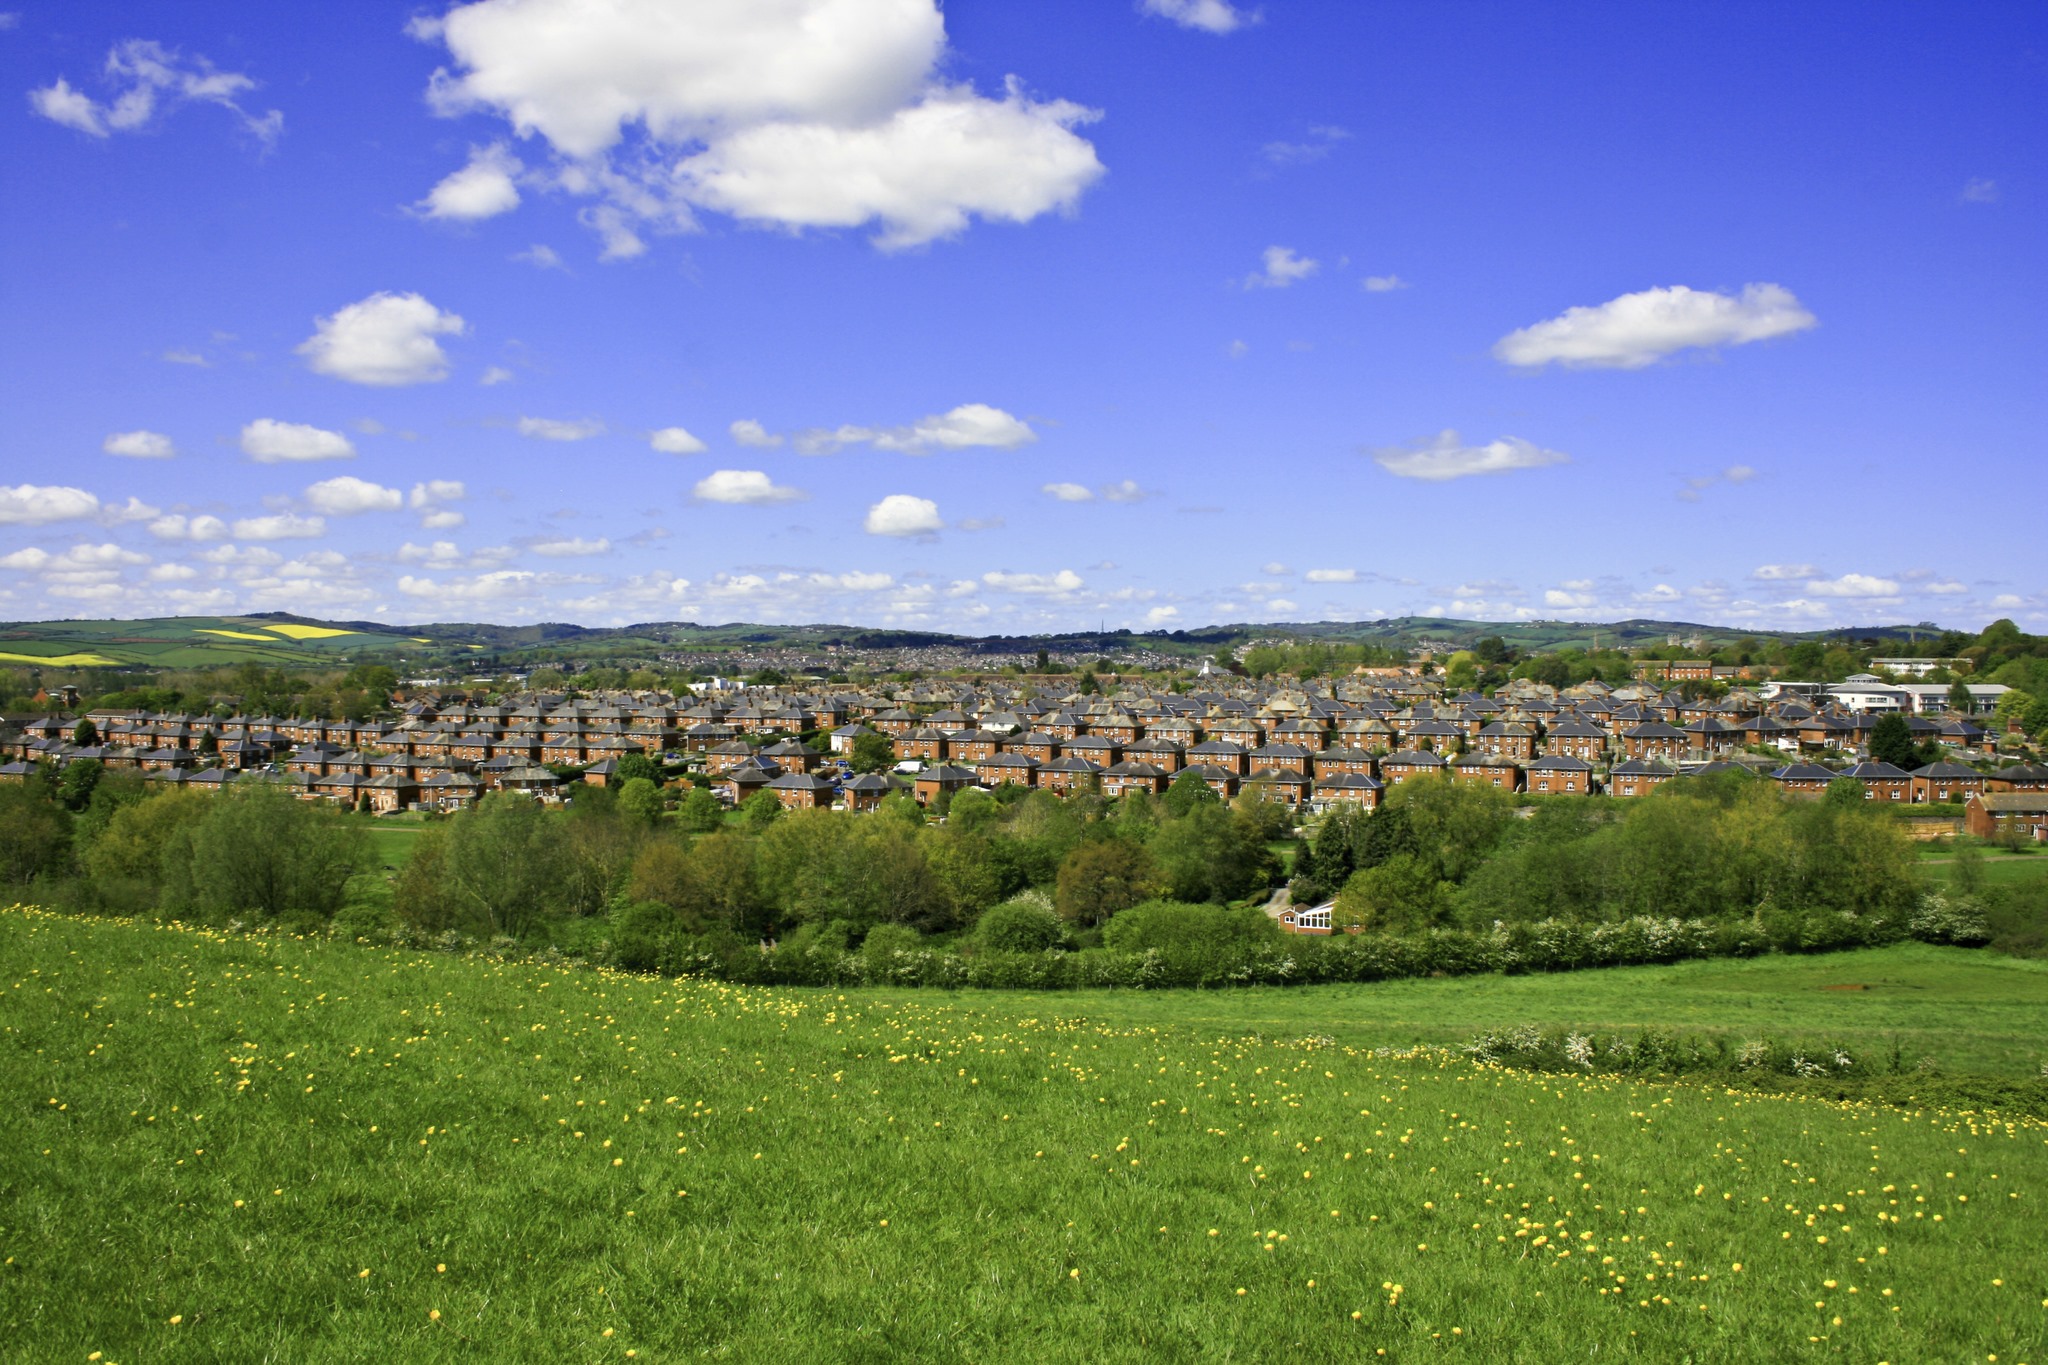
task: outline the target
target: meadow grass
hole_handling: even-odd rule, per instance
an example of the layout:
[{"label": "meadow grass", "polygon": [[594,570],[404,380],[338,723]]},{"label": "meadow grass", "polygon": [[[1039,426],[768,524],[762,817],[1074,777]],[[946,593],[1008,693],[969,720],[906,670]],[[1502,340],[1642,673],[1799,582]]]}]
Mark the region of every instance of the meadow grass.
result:
[{"label": "meadow grass", "polygon": [[16,912],[0,912],[0,1348],[16,1360],[673,1360],[820,1360],[1535,1359],[1964,1361],[2048,1360],[2048,1261],[2041,1256],[2040,1203],[2048,1194],[2048,1124],[1978,1113],[1906,1111],[1689,1085],[1518,1073],[1433,1052],[1393,1055],[1313,1040],[1262,1040],[1170,1009],[1188,995],[1088,996],[1085,1023],[1054,998],[778,990]]},{"label": "meadow grass", "polygon": [[[1823,954],[1703,960],[1664,965],[1511,976],[1492,974],[1354,984],[1175,991],[973,992],[972,1006],[1012,1014],[1050,1011],[1117,1027],[1170,1024],[1212,1031],[1294,1037],[1320,1034],[1354,1047],[1464,1043],[1480,1032],[1532,1025],[1618,1033],[1645,1029],[1746,1039],[1765,1035],[1792,1044],[1848,1043],[1860,1053],[1888,1052],[1895,1041],[1910,1066],[1931,1055],[1944,1070],[2033,1077],[2048,1060],[2048,961],[2007,957],[1982,951],[1911,943]],[[915,990],[876,993],[901,1004],[921,997]]]}]

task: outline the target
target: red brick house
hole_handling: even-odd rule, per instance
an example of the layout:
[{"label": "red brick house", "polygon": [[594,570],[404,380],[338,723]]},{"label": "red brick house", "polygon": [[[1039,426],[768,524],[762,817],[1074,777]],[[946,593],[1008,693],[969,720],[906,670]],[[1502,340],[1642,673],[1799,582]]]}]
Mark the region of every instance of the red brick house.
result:
[{"label": "red brick house", "polygon": [[1840,776],[1861,781],[1866,789],[1866,800],[1903,803],[1912,801],[1912,779],[1911,774],[1891,764],[1869,760],[1846,769]]},{"label": "red brick house", "polygon": [[1632,759],[1619,764],[1610,771],[1608,786],[1609,794],[1618,797],[1635,797],[1646,796],[1658,786],[1678,776],[1677,769],[1660,761]]},{"label": "red brick house", "polygon": [[919,805],[929,806],[943,794],[949,795],[977,784],[976,774],[970,770],[948,764],[942,764],[925,769],[914,777],[912,789],[913,796]]},{"label": "red brick house", "polygon": [[892,742],[897,761],[919,760],[931,763],[942,762],[949,757],[946,737],[941,731],[927,727],[896,734]]},{"label": "red brick house", "polygon": [[1496,721],[1481,728],[1470,745],[1479,754],[1510,759],[1527,760],[1536,757],[1536,731],[1534,726],[1525,723],[1510,721]]},{"label": "red brick house", "polygon": [[1527,765],[1524,774],[1525,790],[1532,793],[1590,795],[1593,773],[1592,764],[1582,758],[1566,755],[1548,755],[1534,760]]},{"label": "red brick house", "polygon": [[1911,772],[1912,800],[1919,803],[1947,802],[1953,798],[1965,800],[1972,795],[1985,793],[1985,780],[1982,774],[1964,765],[1947,761],[1939,761]]},{"label": "red brick house", "polygon": [[1798,763],[1784,766],[1772,771],[1769,775],[1788,796],[1807,799],[1817,799],[1825,795],[1829,786],[1838,777],[1835,772],[1817,764]]},{"label": "red brick house", "polygon": [[1163,769],[1154,764],[1127,760],[1113,765],[1103,773],[1102,788],[1105,795],[1114,797],[1137,791],[1156,796],[1165,793],[1171,776]]},{"label": "red brick house", "polygon": [[1232,740],[1212,738],[1190,748],[1187,752],[1188,763],[1220,767],[1237,777],[1242,777],[1248,770],[1248,758],[1246,748]]},{"label": "red brick house", "polygon": [[1348,803],[1370,810],[1376,808],[1383,793],[1382,784],[1376,779],[1360,772],[1342,771],[1317,776],[1313,787],[1312,804],[1316,809],[1326,810],[1339,803]]},{"label": "red brick house", "polygon": [[1102,766],[1085,758],[1071,755],[1063,755],[1041,765],[1038,775],[1038,784],[1040,788],[1066,795],[1076,792],[1096,791],[1100,789]]},{"label": "red brick house", "polygon": [[1510,792],[1520,791],[1521,787],[1522,768],[1514,760],[1481,753],[1469,753],[1453,759],[1448,770],[1452,780],[1470,785],[1487,786]]},{"label": "red brick house", "polygon": [[1228,768],[1215,764],[1191,764],[1176,775],[1176,780],[1189,775],[1204,782],[1223,800],[1227,802],[1235,797],[1239,788],[1239,775]]},{"label": "red brick house", "polygon": [[1684,732],[1664,722],[1648,722],[1625,730],[1621,737],[1623,750],[1629,759],[1675,761],[1684,756],[1689,746],[1689,740]]},{"label": "red brick house", "polygon": [[1007,752],[991,755],[973,764],[978,781],[982,786],[993,788],[1009,783],[1028,788],[1036,787],[1041,761],[1024,754]]},{"label": "red brick house", "polygon": [[1308,774],[1310,767],[1310,751],[1297,744],[1272,742],[1251,750],[1247,757],[1252,770],[1271,769],[1291,771],[1300,774]]},{"label": "red brick house", "polygon": [[1415,777],[1439,774],[1445,770],[1447,760],[1433,753],[1414,750],[1404,750],[1381,757],[1378,764],[1381,781],[1388,787],[1394,787]]},{"label": "red brick house", "polygon": [[1983,838],[2014,835],[2037,842],[2048,842],[2048,793],[2032,792],[1975,793],[1967,799],[1965,807],[1965,828],[1973,835]]},{"label": "red brick house", "polygon": [[791,771],[770,780],[765,789],[773,793],[785,809],[805,809],[830,808],[837,792],[831,782],[816,774]]}]

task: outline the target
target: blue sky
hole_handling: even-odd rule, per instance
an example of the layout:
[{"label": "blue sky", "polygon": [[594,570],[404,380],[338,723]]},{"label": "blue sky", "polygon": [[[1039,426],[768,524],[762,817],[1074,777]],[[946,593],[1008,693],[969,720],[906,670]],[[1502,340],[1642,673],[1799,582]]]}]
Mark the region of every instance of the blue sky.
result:
[{"label": "blue sky", "polygon": [[2048,623],[2048,557],[2039,549],[2048,350],[2048,11],[2038,6],[1432,6],[1155,0],[933,5],[930,0],[487,0],[458,7],[17,3],[0,22],[0,83],[15,91],[0,148],[0,617],[280,611],[401,621],[829,621],[996,632],[1441,613],[1492,618],[1673,618],[1787,627],[1903,621]]}]

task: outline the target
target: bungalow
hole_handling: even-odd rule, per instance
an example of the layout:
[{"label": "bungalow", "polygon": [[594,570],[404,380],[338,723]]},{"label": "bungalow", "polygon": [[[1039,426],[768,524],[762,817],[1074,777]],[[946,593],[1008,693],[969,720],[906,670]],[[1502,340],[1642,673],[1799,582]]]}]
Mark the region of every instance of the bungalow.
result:
[{"label": "bungalow", "polygon": [[2039,842],[2048,842],[2048,793],[2032,792],[1974,793],[1966,802],[1964,821],[1968,832],[1979,837],[2017,836]]},{"label": "bungalow", "polygon": [[1919,803],[1962,801],[1972,794],[1982,794],[1985,790],[1985,780],[1982,774],[1964,765],[1943,760],[1915,770],[1911,773],[1912,801]]},{"label": "bungalow", "polygon": [[941,764],[922,770],[913,779],[913,797],[919,805],[929,806],[943,795],[948,798],[959,791],[977,785],[977,776],[972,770],[947,764]]},{"label": "bungalow", "polygon": [[1866,799],[1889,802],[1909,802],[1912,798],[1912,774],[1891,764],[1875,761],[1868,761],[1851,766],[1839,775],[1862,782],[1866,790]]},{"label": "bungalow", "polygon": [[1825,795],[1830,784],[1836,780],[1837,772],[1813,763],[1795,763],[1778,768],[1770,773],[1769,777],[1779,784],[1780,790],[1789,796],[1812,799]]},{"label": "bungalow", "polygon": [[1334,902],[1327,902],[1317,906],[1309,907],[1289,905],[1274,911],[1269,911],[1283,932],[1323,936],[1333,933],[1331,919]]},{"label": "bungalow", "polygon": [[1366,774],[1350,771],[1338,771],[1317,777],[1313,787],[1312,804],[1315,809],[1326,810],[1340,803],[1349,803],[1368,810],[1377,809],[1384,787],[1376,778]]},{"label": "bungalow", "polygon": [[1535,760],[1528,764],[1524,774],[1525,790],[1537,793],[1590,795],[1593,770],[1592,764],[1580,757],[1553,754]]},{"label": "bungalow", "polygon": [[1679,775],[1677,769],[1660,761],[1632,759],[1618,765],[1609,773],[1608,792],[1615,797],[1633,797],[1646,796],[1657,787]]}]

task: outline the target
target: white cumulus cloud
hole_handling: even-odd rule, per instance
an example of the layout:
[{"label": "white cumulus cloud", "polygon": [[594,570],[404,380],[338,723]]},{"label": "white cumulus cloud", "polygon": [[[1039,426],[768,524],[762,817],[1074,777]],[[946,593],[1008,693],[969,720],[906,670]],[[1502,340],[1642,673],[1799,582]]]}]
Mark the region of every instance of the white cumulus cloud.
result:
[{"label": "white cumulus cloud", "polygon": [[150,534],[160,539],[178,541],[215,541],[227,538],[229,527],[221,518],[209,515],[188,515],[172,513],[162,516],[150,522],[146,528]]},{"label": "white cumulus cloud", "polygon": [[1902,591],[1899,581],[1858,573],[1848,573],[1832,579],[1812,579],[1805,582],[1805,591],[1814,597],[1880,598],[1897,596]]},{"label": "white cumulus cloud", "polygon": [[463,334],[467,325],[461,317],[438,308],[418,293],[379,292],[344,307],[332,315],[316,319],[316,333],[297,348],[313,371],[357,384],[390,387],[441,381],[448,376],[448,359],[436,337]]},{"label": "white cumulus cloud", "polygon": [[611,544],[608,538],[600,537],[588,540],[577,537],[565,537],[535,542],[528,547],[533,553],[557,558],[601,555],[610,552]]},{"label": "white cumulus cloud", "polygon": [[1298,281],[1312,276],[1319,269],[1320,261],[1302,256],[1289,247],[1274,244],[1263,251],[1261,268],[1246,276],[1243,282],[1246,288],[1285,288]]},{"label": "white cumulus cloud", "polygon": [[1037,440],[1037,434],[1022,420],[1001,409],[979,403],[970,403],[901,427],[877,428],[846,425],[833,429],[814,429],[796,433],[792,444],[801,453],[813,455],[830,454],[849,444],[867,443],[878,449],[922,456],[937,450],[958,450],[974,448],[1014,449]]},{"label": "white cumulus cloud", "polygon": [[95,494],[74,487],[22,484],[14,486],[0,485],[0,524],[37,525],[93,517],[101,511],[101,502]]},{"label": "white cumulus cloud", "polygon": [[1024,595],[1049,596],[1062,596],[1077,592],[1086,586],[1080,575],[1069,569],[1062,569],[1052,574],[1040,574],[999,571],[991,571],[981,575],[981,582],[994,591]]},{"label": "white cumulus cloud", "polygon": [[236,539],[260,541],[301,538],[314,538],[324,534],[326,528],[324,519],[318,516],[306,517],[288,513],[281,513],[266,516],[238,519],[232,523],[232,533]]},{"label": "white cumulus cloud", "polygon": [[1304,576],[1305,580],[1312,583],[1340,584],[1357,583],[1359,575],[1355,568],[1318,568],[1307,570]]},{"label": "white cumulus cloud", "polygon": [[159,117],[187,104],[204,103],[228,109],[265,147],[273,144],[282,131],[283,114],[275,109],[256,116],[244,110],[236,98],[255,88],[256,82],[245,74],[217,71],[204,56],[187,57],[153,40],[130,39],[111,48],[101,74],[114,97],[100,102],[59,77],[52,85],[30,91],[31,108],[43,117],[98,138],[146,129]]},{"label": "white cumulus cloud", "polygon": [[250,422],[243,428],[240,437],[240,448],[252,459],[262,463],[301,462],[354,457],[355,452],[351,442],[340,433],[305,424],[291,423],[265,418]]},{"label": "white cumulus cloud", "polygon": [[502,142],[472,149],[469,162],[437,183],[416,209],[426,217],[456,221],[474,221],[496,216],[516,208],[521,198],[515,178],[523,167]]},{"label": "white cumulus cloud", "polygon": [[1168,19],[1181,27],[1220,35],[1230,33],[1257,20],[1257,12],[1240,10],[1226,0],[1138,0],[1141,13]]},{"label": "white cumulus cloud", "polygon": [[1180,616],[1179,608],[1170,605],[1154,606],[1147,611],[1146,620],[1149,625],[1156,627],[1163,627],[1171,623]]},{"label": "white cumulus cloud", "polygon": [[752,419],[739,419],[729,424],[729,435],[739,445],[755,448],[772,448],[780,446],[784,440],[781,436],[769,432],[759,421]]},{"label": "white cumulus cloud", "polygon": [[501,116],[519,136],[541,138],[555,155],[552,183],[591,202],[582,215],[613,259],[643,252],[642,230],[687,230],[703,210],[785,228],[875,226],[875,241],[888,250],[958,234],[976,218],[1019,223],[1073,206],[1104,171],[1092,145],[1073,130],[1097,115],[1068,101],[1029,98],[1013,79],[999,100],[936,76],[947,45],[937,0],[706,0],[685,6],[666,0],[478,0],[412,26],[415,35],[446,44],[454,68],[435,73],[429,101],[447,116],[481,109]]},{"label": "white cumulus cloud", "polygon": [[1819,577],[1822,571],[1814,565],[1802,563],[1768,564],[1760,566],[1752,572],[1751,577],[1759,582],[1804,580]]},{"label": "white cumulus cloud", "polygon": [[693,489],[693,495],[698,501],[727,504],[754,505],[781,503],[801,499],[804,495],[800,489],[774,484],[767,472],[751,470],[717,470],[698,482]]},{"label": "white cumulus cloud", "polygon": [[106,454],[131,458],[154,459],[170,458],[176,453],[174,443],[168,435],[147,430],[138,430],[129,432],[111,434],[104,439],[102,449]]},{"label": "white cumulus cloud", "polygon": [[649,438],[651,448],[662,453],[685,455],[704,453],[708,448],[705,443],[682,426],[671,426],[651,432]]},{"label": "white cumulus cloud", "polygon": [[932,500],[905,494],[890,494],[871,506],[863,522],[863,528],[868,534],[895,537],[911,537],[933,534],[944,528],[936,503]]},{"label": "white cumulus cloud", "polygon": [[589,439],[603,433],[605,428],[602,422],[594,418],[563,420],[521,416],[517,423],[517,432],[526,437],[561,442],[573,442]]},{"label": "white cumulus cloud", "polygon": [[1057,500],[1067,502],[1081,502],[1092,501],[1095,495],[1092,490],[1083,485],[1070,482],[1057,482],[1044,485],[1040,491]]},{"label": "white cumulus cloud", "polygon": [[1464,445],[1456,431],[1447,429],[1433,438],[1425,438],[1404,446],[1378,448],[1371,452],[1374,461],[1395,476],[1435,482],[1567,463],[1569,457],[1562,452],[1544,449],[1522,438],[1502,437],[1483,445]]},{"label": "white cumulus cloud", "polygon": [[1399,291],[1410,287],[1408,283],[1396,274],[1366,276],[1361,280],[1361,287],[1365,292],[1380,293]]},{"label": "white cumulus cloud", "polygon": [[305,502],[316,511],[328,515],[351,515],[374,511],[397,511],[404,505],[405,498],[400,489],[387,487],[352,476],[341,476],[314,483],[305,490]]},{"label": "white cumulus cloud", "polygon": [[1675,285],[1626,294],[1595,307],[1576,306],[1557,317],[1511,333],[1494,345],[1493,355],[1511,365],[1533,369],[1555,362],[1569,367],[1640,368],[1681,350],[1739,345],[1796,333],[1817,325],[1817,320],[1788,289],[1772,283],[1755,283],[1734,296]]}]

